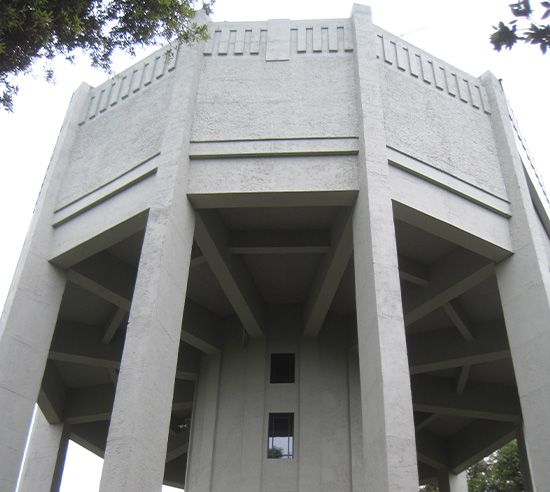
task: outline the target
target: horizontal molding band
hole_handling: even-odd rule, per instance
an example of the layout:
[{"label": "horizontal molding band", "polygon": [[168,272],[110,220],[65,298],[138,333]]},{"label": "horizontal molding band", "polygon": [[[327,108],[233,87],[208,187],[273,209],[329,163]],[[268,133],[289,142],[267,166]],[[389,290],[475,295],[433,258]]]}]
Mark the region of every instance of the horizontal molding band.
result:
[{"label": "horizontal molding band", "polygon": [[502,216],[507,218],[511,217],[511,207],[508,201],[476,186],[437,168],[429,164],[414,158],[394,148],[387,146],[387,155],[390,165],[410,173],[485,208]]},{"label": "horizontal molding band", "polygon": [[53,227],[57,227],[65,223],[123,191],[155,174],[157,170],[156,158],[161,154],[157,153],[136,166],[83,196],[72,202],[58,209],[54,212]]},{"label": "horizontal molding band", "polygon": [[190,159],[221,158],[256,157],[293,156],[336,155],[356,155],[359,150],[359,142],[357,137],[335,137],[333,138],[313,138],[279,139],[196,141],[191,141],[190,154]]}]

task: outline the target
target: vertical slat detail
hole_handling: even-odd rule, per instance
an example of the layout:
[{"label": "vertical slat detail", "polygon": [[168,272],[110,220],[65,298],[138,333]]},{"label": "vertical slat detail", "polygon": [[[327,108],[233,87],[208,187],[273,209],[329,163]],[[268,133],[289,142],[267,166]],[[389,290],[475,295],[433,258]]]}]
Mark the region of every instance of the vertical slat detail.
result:
[{"label": "vertical slat detail", "polygon": [[113,84],[109,84],[106,88],[101,91],[99,105],[99,112],[101,113],[105,112],[108,106],[110,94],[110,92],[112,89]]},{"label": "vertical slat detail", "polygon": [[421,72],[420,63],[420,56],[417,54],[413,52],[409,51],[409,57],[411,74],[412,76],[417,78],[419,77]]},{"label": "vertical slat detail", "polygon": [[114,81],[109,100],[109,105],[112,106],[116,105],[118,101],[123,80],[124,79],[120,76],[115,76]]},{"label": "vertical slat detail", "polygon": [[383,47],[384,61],[389,64],[392,65],[394,60],[394,45],[391,41],[384,37],[383,39],[382,37],[383,43]]},{"label": "vertical slat detail", "polygon": [[153,75],[154,70],[154,66],[155,60],[151,60],[150,62],[146,63],[143,69],[143,86],[147,86],[151,83]]},{"label": "vertical slat detail", "polygon": [[250,55],[251,51],[251,44],[252,30],[250,29],[245,29],[244,34],[244,53]]},{"label": "vertical slat detail", "polygon": [[408,67],[407,53],[404,47],[400,45],[396,45],[396,52],[397,66],[400,70],[405,71],[409,68]]},{"label": "vertical slat detail", "polygon": [[480,89],[480,95],[483,108],[483,111],[487,114],[491,114],[491,109],[486,91],[485,87],[482,86]]},{"label": "vertical slat detail", "polygon": [[320,27],[316,26],[314,26],[313,31],[313,52],[321,52],[322,50],[322,31]]},{"label": "vertical slat detail", "polygon": [[134,70],[132,78],[131,92],[135,93],[136,92],[140,90],[143,73],[143,68],[141,65],[138,69]]},{"label": "vertical slat detail", "polygon": [[443,90],[445,89],[445,75],[443,67],[438,64],[433,64],[434,76],[435,81],[435,85],[438,89]]},{"label": "vertical slat detail", "polygon": [[165,65],[166,65],[165,61],[166,55],[166,51],[163,51],[160,56],[156,58],[155,69],[154,74],[154,78],[157,79],[161,78],[164,74]]},{"label": "vertical slat detail", "polygon": [[228,28],[224,27],[221,31],[219,43],[218,48],[218,55],[227,55],[228,52],[229,36],[230,33]]},{"label": "vertical slat detail", "polygon": [[346,26],[345,28],[344,26],[344,51],[348,52],[354,50],[354,41],[353,34],[352,30],[350,26]]},{"label": "vertical slat detail", "polygon": [[333,24],[331,24],[328,28],[328,46],[329,52],[337,52],[338,50],[338,39],[337,26]]},{"label": "vertical slat detail", "polygon": [[169,72],[175,69],[177,64],[177,60],[179,52],[179,46],[175,46],[170,49],[167,53],[168,53],[166,61],[167,65],[167,72]]},{"label": "vertical slat detail", "polygon": [[384,59],[384,40],[382,36],[381,35],[377,35],[376,46],[376,55],[378,59]]},{"label": "vertical slat detail", "polygon": [[421,59],[422,77],[425,83],[432,84],[433,82],[432,64],[431,64],[430,60],[427,59],[426,56],[422,56]]},{"label": "vertical slat detail", "polygon": [[462,77],[463,76],[459,76],[457,77],[458,81],[459,97],[461,101],[465,102],[469,102],[469,93],[467,80]]},{"label": "vertical slat detail", "polygon": [[245,32],[243,28],[240,28],[236,31],[235,35],[234,55],[242,55],[244,52],[244,38]]},{"label": "vertical slat detail", "polygon": [[260,53],[260,38],[261,36],[259,27],[255,27],[254,29],[253,27],[251,34],[251,38],[250,53],[256,55]]},{"label": "vertical slat detail", "polygon": [[215,30],[209,28],[208,33],[208,38],[205,42],[203,46],[203,54],[206,55],[212,55],[213,51],[215,32]]},{"label": "vertical slat detail", "polygon": [[344,39],[345,35],[344,30],[345,28],[342,26],[338,26],[337,28],[337,32],[338,50],[340,51],[344,51]]},{"label": "vertical slat detail", "polygon": [[476,109],[480,109],[481,107],[481,100],[480,87],[477,85],[472,86],[474,87],[470,86],[471,92],[472,104]]},{"label": "vertical slat detail", "polygon": [[91,98],[89,111],[88,118],[91,119],[95,117],[97,112],[99,97],[97,93],[95,93]]},{"label": "vertical slat detail", "polygon": [[306,27],[300,26],[297,31],[297,52],[300,53],[307,53]]}]

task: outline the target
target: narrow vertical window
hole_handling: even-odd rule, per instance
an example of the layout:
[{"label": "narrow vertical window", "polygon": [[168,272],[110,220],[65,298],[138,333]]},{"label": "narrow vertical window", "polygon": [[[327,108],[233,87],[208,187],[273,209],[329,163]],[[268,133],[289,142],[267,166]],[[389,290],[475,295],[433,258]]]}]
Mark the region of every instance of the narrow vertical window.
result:
[{"label": "narrow vertical window", "polygon": [[294,421],[294,413],[269,413],[268,440],[268,444],[267,457],[271,459],[293,459]]},{"label": "narrow vertical window", "polygon": [[291,353],[281,353],[275,354],[275,353],[271,355],[270,379],[270,383],[295,383],[295,354]]}]

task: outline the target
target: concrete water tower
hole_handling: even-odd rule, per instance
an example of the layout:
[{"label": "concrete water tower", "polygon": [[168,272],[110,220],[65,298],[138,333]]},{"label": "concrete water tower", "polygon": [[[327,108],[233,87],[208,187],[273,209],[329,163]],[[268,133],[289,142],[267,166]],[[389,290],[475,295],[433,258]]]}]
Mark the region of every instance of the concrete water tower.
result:
[{"label": "concrete water tower", "polygon": [[159,491],[162,482],[197,492],[416,491],[419,481],[438,480],[440,491],[462,490],[466,468],[517,435],[528,490],[546,491],[550,482],[550,205],[521,141],[497,78],[489,73],[474,78],[372,24],[369,8],[357,4],[348,19],[211,23],[209,41],[193,47],[159,51],[96,88],[82,85],[73,97],[49,167],[0,325],[0,491],[14,491],[35,403],[39,406],[22,475],[21,491],[48,492],[58,488],[68,438],[105,458],[100,492]]}]

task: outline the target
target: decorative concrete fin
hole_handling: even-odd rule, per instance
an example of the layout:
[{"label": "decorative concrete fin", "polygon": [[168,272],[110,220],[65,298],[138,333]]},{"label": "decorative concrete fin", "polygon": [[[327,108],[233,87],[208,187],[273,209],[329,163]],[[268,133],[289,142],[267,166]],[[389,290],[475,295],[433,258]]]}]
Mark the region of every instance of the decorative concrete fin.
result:
[{"label": "decorative concrete fin", "polygon": [[487,114],[491,113],[487,96],[484,88],[478,79],[459,70],[445,63],[383,30],[377,28],[377,58],[384,62],[386,66],[390,66],[403,73],[407,74],[421,82],[455,99]]},{"label": "decorative concrete fin", "polygon": [[260,55],[265,56],[265,61],[286,61],[296,55],[340,54],[353,51],[354,43],[350,19],[319,20],[305,21],[293,21],[282,19],[265,22],[243,23],[212,23],[209,28],[210,37],[204,44],[203,52],[204,56],[247,56]]},{"label": "decorative concrete fin", "polygon": [[169,45],[159,50],[141,61],[90,91],[89,101],[86,110],[79,122],[80,126],[95,118],[129,97],[158,80],[176,68],[179,48]]}]

